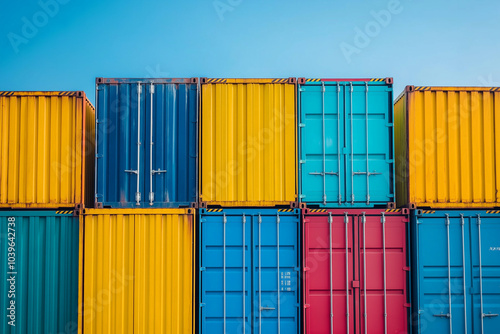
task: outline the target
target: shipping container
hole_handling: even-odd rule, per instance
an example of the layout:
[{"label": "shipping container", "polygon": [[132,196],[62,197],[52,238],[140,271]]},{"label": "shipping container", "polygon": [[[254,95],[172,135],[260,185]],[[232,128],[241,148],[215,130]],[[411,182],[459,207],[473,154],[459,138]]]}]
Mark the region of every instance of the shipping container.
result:
[{"label": "shipping container", "polygon": [[407,86],[405,90],[398,98],[395,104],[395,134],[397,182],[397,206],[431,208],[491,208],[500,206],[500,119],[494,115],[500,115],[500,88],[456,87],[421,87]]},{"label": "shipping container", "polygon": [[138,207],[148,208],[189,207],[197,203],[198,97],[198,78],[174,79],[118,79],[96,78],[97,131],[96,142],[96,182],[95,207],[127,208]]},{"label": "shipping container", "polygon": [[352,209],[348,210],[338,209],[303,209],[304,241],[304,330],[305,334],[326,333],[407,333],[409,329],[408,320],[410,306],[407,291],[409,256],[407,246],[407,234],[409,218],[407,209]]},{"label": "shipping container", "polygon": [[235,206],[258,206],[295,205],[297,200],[296,173],[296,78],[282,79],[215,79],[201,78],[201,98],[200,155],[200,200],[202,206],[212,205]]},{"label": "shipping container", "polygon": [[300,272],[300,209],[289,209],[252,208],[252,209],[200,209],[199,248],[199,314],[198,332],[202,334],[223,333],[284,333],[291,334],[300,332],[300,305],[301,301]]},{"label": "shipping container", "polygon": [[500,210],[483,211],[459,210],[448,211],[444,210],[413,210],[411,226],[412,270],[412,318],[414,333],[498,333],[500,326],[500,246],[499,242],[500,230]]},{"label": "shipping container", "polygon": [[23,92],[5,91],[0,93],[0,208],[80,208],[84,205],[93,205],[94,181],[94,150],[95,110],[83,92],[70,91],[52,92]]},{"label": "shipping container", "polygon": [[0,322],[0,333],[5,334],[57,333],[76,334],[78,329],[78,237],[79,223],[72,210],[58,211],[27,211],[13,210],[11,211],[0,211],[0,297],[2,318]]},{"label": "shipping container", "polygon": [[299,136],[299,201],[310,207],[354,207],[393,206],[395,189],[394,172],[393,115],[393,78],[379,79],[310,79],[298,78]]},{"label": "shipping container", "polygon": [[80,235],[79,334],[112,333],[194,333],[194,234],[195,222],[194,209],[86,209],[80,220]]}]

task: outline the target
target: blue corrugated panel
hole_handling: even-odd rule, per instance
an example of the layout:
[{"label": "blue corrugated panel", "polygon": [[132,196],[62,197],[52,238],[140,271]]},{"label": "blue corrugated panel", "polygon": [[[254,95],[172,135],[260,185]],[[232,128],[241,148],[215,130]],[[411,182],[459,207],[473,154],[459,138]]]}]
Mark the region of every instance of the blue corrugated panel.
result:
[{"label": "blue corrugated panel", "polygon": [[412,317],[414,333],[499,333],[500,326],[500,211],[426,211],[419,210],[413,212],[411,237],[412,257]]},{"label": "blue corrugated panel", "polygon": [[344,207],[372,207],[394,201],[395,185],[394,181],[393,140],[393,95],[392,80],[372,79],[353,80],[347,79],[309,79],[299,84],[299,192],[300,202],[329,208]]},{"label": "blue corrugated panel", "polygon": [[[2,315],[0,330],[0,334],[43,333],[77,333],[78,327],[78,279],[79,227],[78,218],[72,216],[72,211],[63,211],[62,215],[55,211],[0,211],[0,296]],[[15,311],[7,310],[13,300]],[[10,321],[15,319],[15,326],[11,326]],[[12,258],[12,249],[12,245],[16,256]],[[12,314],[16,317],[7,317]]]},{"label": "blue corrugated panel", "polygon": [[200,254],[199,301],[200,305],[198,329],[201,334],[218,333],[299,333],[301,292],[300,283],[300,210],[294,209],[200,209],[199,250]]},{"label": "blue corrugated panel", "polygon": [[127,207],[177,207],[188,206],[197,201],[197,140],[198,84],[197,79],[111,79],[97,78],[96,83],[97,88],[96,95],[96,201],[98,206],[122,208]]}]

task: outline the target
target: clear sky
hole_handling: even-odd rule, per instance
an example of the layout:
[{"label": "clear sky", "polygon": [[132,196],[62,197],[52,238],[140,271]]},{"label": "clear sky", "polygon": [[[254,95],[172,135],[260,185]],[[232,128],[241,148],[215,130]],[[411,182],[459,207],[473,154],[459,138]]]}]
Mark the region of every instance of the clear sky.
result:
[{"label": "clear sky", "polygon": [[96,77],[320,77],[394,77],[396,96],[407,85],[447,85],[500,86],[500,0],[353,0],[349,1],[331,0],[145,0],[141,1],[115,0],[42,0],[38,1],[4,1],[0,15],[0,90],[85,90],[93,102]]}]

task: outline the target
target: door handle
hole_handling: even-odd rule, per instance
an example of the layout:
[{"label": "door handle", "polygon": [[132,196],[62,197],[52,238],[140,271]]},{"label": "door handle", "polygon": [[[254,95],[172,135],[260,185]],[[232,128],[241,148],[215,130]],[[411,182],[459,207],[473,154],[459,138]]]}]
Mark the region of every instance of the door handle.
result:
[{"label": "door handle", "polygon": [[275,308],[273,307],[260,307],[261,312],[263,310],[275,310]]},{"label": "door handle", "polygon": [[483,318],[489,318],[487,317],[493,318],[491,317],[496,317],[500,314],[493,314],[489,313],[487,314],[483,313]]}]

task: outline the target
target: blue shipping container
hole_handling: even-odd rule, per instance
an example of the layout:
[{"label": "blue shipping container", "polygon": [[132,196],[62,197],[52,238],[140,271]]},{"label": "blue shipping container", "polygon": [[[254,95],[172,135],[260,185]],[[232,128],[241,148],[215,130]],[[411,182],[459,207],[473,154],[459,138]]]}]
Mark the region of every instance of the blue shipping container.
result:
[{"label": "blue shipping container", "polygon": [[300,209],[203,209],[200,211],[199,246],[199,266],[199,318],[198,329],[200,334],[223,333],[298,333],[300,328],[300,305],[301,299],[300,276]]},{"label": "blue shipping container", "polygon": [[395,185],[394,178],[393,107],[393,94],[392,79],[302,79],[298,81],[299,130],[299,202],[331,208],[344,207],[370,207],[387,204],[394,201]]},{"label": "blue shipping container", "polygon": [[414,333],[499,333],[500,327],[500,211],[426,211],[413,211],[411,224],[412,272],[412,318]]},{"label": "blue shipping container", "polygon": [[96,207],[124,208],[129,207],[188,207],[197,202],[197,152],[198,82],[197,78],[185,79],[114,79],[96,78],[96,193],[95,197]]},{"label": "blue shipping container", "polygon": [[0,297],[2,312],[0,330],[1,334],[42,333],[78,333],[78,282],[79,226],[78,217],[73,217],[72,211],[0,211]]}]

